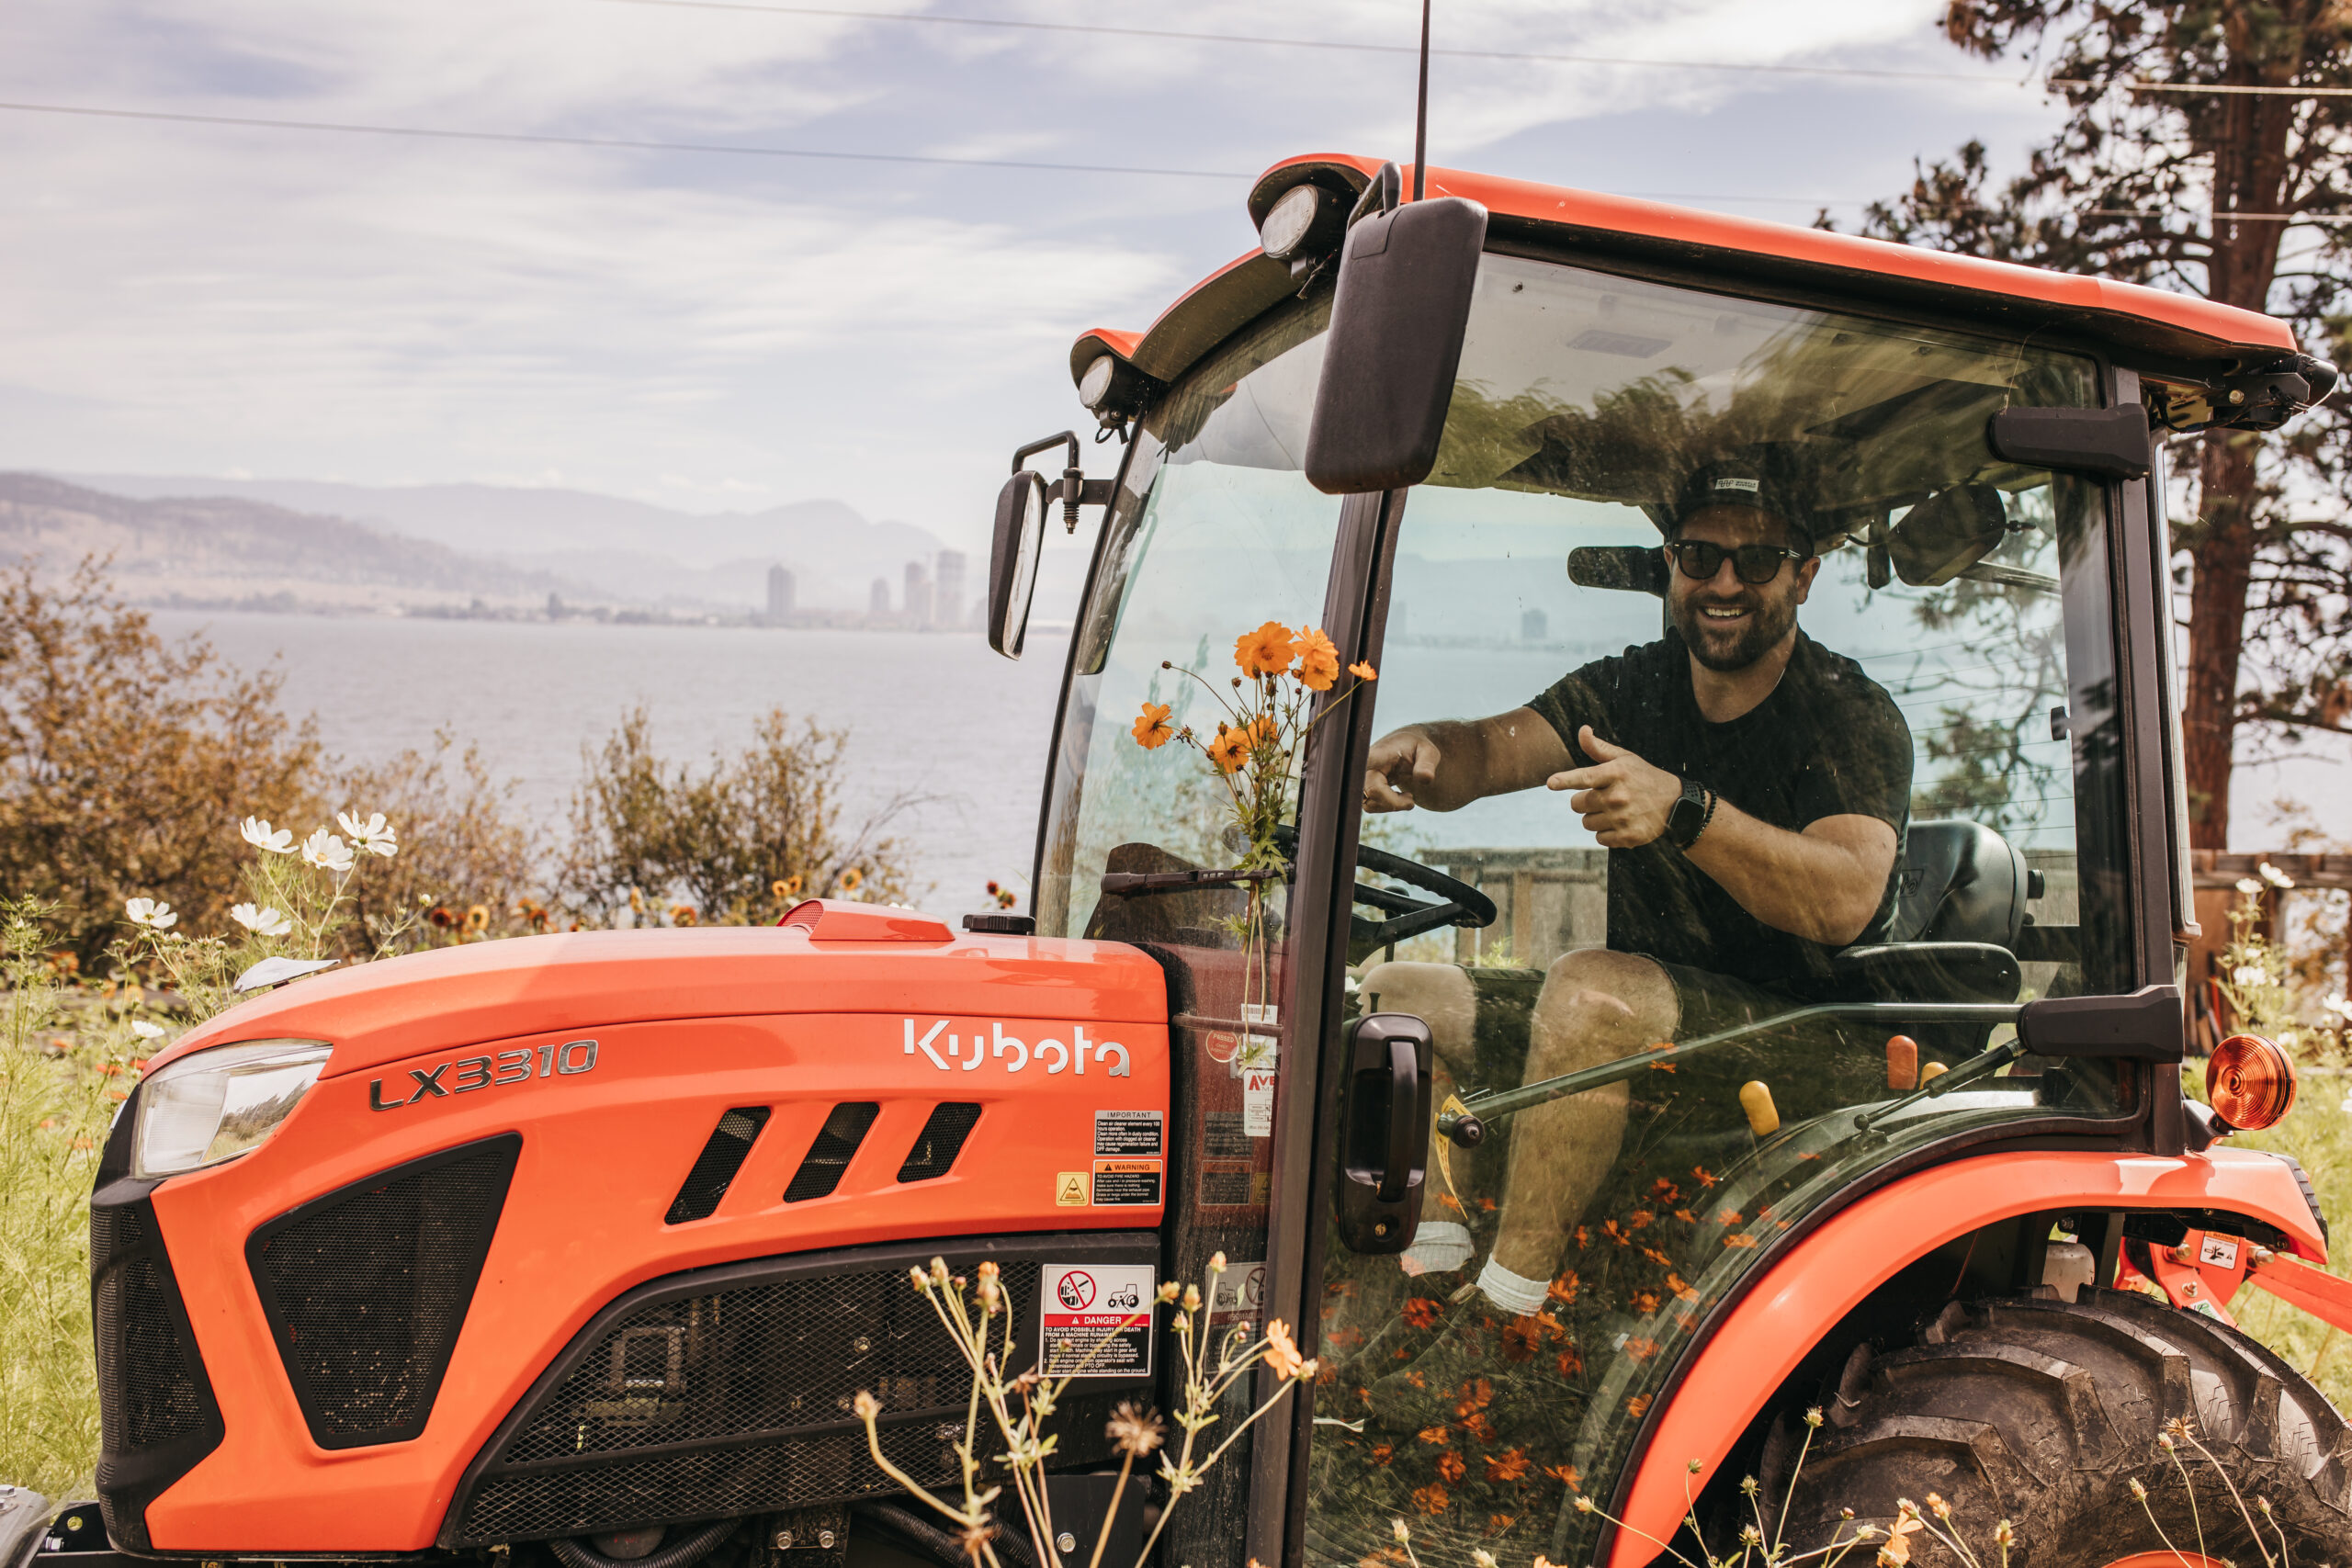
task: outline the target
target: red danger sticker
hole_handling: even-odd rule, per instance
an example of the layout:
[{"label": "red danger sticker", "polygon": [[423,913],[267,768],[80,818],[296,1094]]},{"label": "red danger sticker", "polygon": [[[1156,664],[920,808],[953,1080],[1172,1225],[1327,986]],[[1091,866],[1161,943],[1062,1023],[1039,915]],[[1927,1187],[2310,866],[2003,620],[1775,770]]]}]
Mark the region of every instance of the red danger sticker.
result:
[{"label": "red danger sticker", "polygon": [[1106,1266],[1048,1266],[1042,1270],[1040,1313],[1040,1370],[1048,1376],[1130,1377],[1150,1374],[1157,1272],[1150,1265],[1110,1265]]}]

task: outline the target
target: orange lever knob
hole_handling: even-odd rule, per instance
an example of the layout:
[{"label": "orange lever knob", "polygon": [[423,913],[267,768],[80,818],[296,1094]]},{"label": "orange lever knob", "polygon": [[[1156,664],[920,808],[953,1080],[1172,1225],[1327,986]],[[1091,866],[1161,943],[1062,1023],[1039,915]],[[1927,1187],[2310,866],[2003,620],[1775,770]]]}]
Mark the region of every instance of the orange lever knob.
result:
[{"label": "orange lever knob", "polygon": [[1886,1043],[1886,1087],[1892,1093],[1905,1093],[1916,1088],[1918,1081],[1918,1044],[1908,1035],[1896,1034],[1889,1037]]}]

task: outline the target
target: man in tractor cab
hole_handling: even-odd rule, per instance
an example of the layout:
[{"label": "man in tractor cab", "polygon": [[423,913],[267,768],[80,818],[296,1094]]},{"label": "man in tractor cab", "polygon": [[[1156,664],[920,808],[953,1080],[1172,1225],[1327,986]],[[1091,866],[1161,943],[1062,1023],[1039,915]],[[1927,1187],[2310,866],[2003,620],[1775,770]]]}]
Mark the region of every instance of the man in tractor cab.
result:
[{"label": "man in tractor cab", "polygon": [[[1912,739],[1898,706],[1856,663],[1813,642],[1795,624],[1820,565],[1804,469],[1787,447],[1765,447],[1699,468],[1663,513],[1670,631],[1658,640],[1576,669],[1525,705],[1488,718],[1407,726],[1370,749],[1363,803],[1366,811],[1454,810],[1482,797],[1541,786],[1561,793],[1609,854],[1608,948],[1570,951],[1546,971],[1522,1032],[1474,1027],[1478,1002],[1469,975],[1453,964],[1389,963],[1366,975],[1367,1006],[1420,1015],[1433,1031],[1442,1098],[1450,1080],[1491,1087],[1537,1081],[1833,998],[1835,952],[1882,936],[1893,912],[1911,791]],[[1453,1293],[1455,1319],[1487,1309],[1520,1317],[1543,1309],[1566,1240],[1616,1164],[1628,1122],[1629,1087],[1622,1083],[1519,1112],[1511,1133],[1495,1244],[1475,1282]],[[1452,1387],[1448,1360],[1473,1362],[1453,1321],[1414,1364],[1374,1378],[1372,1409],[1389,1427],[1418,1422],[1425,1389]],[[1405,1268],[1442,1277],[1467,1266],[1474,1247],[1463,1216],[1445,1213],[1434,1181],[1430,1208]],[[1736,1093],[1712,1114],[1739,1122]]]}]

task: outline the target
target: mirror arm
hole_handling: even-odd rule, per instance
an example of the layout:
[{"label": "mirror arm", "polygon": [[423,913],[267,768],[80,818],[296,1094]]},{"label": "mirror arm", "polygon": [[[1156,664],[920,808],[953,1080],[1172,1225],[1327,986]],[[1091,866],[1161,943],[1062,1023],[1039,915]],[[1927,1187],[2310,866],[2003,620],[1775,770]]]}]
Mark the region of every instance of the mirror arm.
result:
[{"label": "mirror arm", "polygon": [[1076,433],[1067,430],[1018,447],[1012,457],[1012,472],[1020,473],[1030,457],[1058,446],[1066,447],[1066,466],[1061,478],[1046,487],[1046,497],[1048,505],[1057,501],[1063,505],[1067,532],[1074,534],[1079,519],[1079,509],[1084,505],[1108,505],[1116,491],[1113,480],[1087,480],[1080,464],[1080,446]]},{"label": "mirror arm", "polygon": [[1046,494],[1048,505],[1059,500],[1064,506],[1067,531],[1074,533],[1078,521],[1078,511],[1080,506],[1109,505],[1115,493],[1115,481],[1109,479],[1087,479],[1080,469],[1072,468],[1065,471],[1064,477],[1048,485]]}]

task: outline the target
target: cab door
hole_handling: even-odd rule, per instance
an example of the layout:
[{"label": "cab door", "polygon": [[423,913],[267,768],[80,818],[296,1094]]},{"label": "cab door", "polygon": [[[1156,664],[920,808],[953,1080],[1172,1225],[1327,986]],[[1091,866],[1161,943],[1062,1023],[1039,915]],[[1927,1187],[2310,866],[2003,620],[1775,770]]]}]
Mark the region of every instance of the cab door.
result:
[{"label": "cab door", "polygon": [[[2125,1068],[2010,1051],[2017,1007],[2034,996],[2130,992],[2136,979],[2110,605],[2113,528],[2104,486],[2000,459],[1982,433],[2002,406],[2097,406],[2107,387],[2093,359],[1932,322],[1863,318],[1488,254],[1436,473],[1410,492],[1350,497],[1341,513],[1326,623],[1379,679],[1307,764],[1271,1181],[1268,1313],[1297,1319],[1321,1370],[1281,1443],[1261,1439],[1252,1461],[1247,1556],[1351,1568],[1417,1560],[1584,1561],[1634,1447],[1702,1324],[1804,1217],[1888,1161],[1995,1129],[2128,1127]],[[1521,772],[1488,792],[1367,811],[1366,759],[1399,730],[1475,721],[1533,735],[1567,773],[1632,750],[1765,825],[1797,836],[1830,816],[1879,821],[1890,848],[1851,931],[1806,916],[1812,887],[1758,888],[1654,835],[1646,874],[1585,827],[1574,781]],[[1738,713],[1678,728],[1664,707],[1696,703],[1707,672],[1661,546],[1681,529],[1689,483],[1762,447],[1791,451],[1806,530],[1802,559],[1713,562],[1719,604],[1793,603],[1795,709],[1766,694]],[[1385,1233],[1343,1205],[1365,1115],[1394,1116],[1398,1098],[1356,1092],[1363,1020],[1403,1016],[1430,1039],[1430,1108],[1391,1185],[1412,1190]],[[1475,890],[1458,921],[1385,942],[1382,923],[1442,897],[1448,882]],[[1299,1072],[1300,1038],[1317,1042],[1317,1077]],[[1942,1071],[1954,1092],[1918,1095]]]}]

